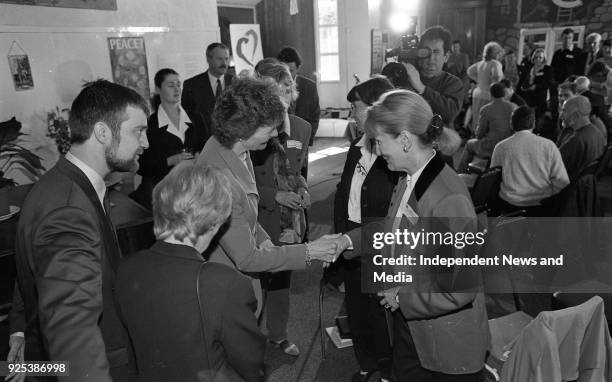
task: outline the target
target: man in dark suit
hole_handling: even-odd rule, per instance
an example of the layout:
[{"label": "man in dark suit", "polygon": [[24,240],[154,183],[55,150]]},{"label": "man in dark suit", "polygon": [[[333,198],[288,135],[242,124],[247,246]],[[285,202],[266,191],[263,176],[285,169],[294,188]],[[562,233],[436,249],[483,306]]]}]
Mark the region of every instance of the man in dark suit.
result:
[{"label": "man in dark suit", "polygon": [[209,68],[204,72],[186,80],[183,85],[182,99],[181,104],[189,116],[195,116],[203,121],[204,125],[206,141],[211,136],[212,130],[212,123],[211,116],[217,99],[225,88],[231,84],[233,76],[227,73],[229,65],[229,51],[228,47],[221,43],[211,43],[206,50],[206,57]]},{"label": "man in dark suit", "polygon": [[588,75],[589,70],[592,64],[598,59],[603,58],[603,53],[601,49],[600,49],[602,37],[599,33],[592,33],[587,36],[585,40],[585,44],[586,48],[581,54],[577,63],[580,76],[581,75]]},{"label": "man in dark suit", "polygon": [[296,49],[292,47],[283,47],[277,57],[279,61],[286,63],[289,67],[292,76],[296,83],[299,94],[297,99],[290,110],[294,114],[310,123],[312,127],[310,137],[309,146],[312,146],[314,137],[318,128],[320,116],[320,110],[319,99],[316,82],[306,77],[297,74],[297,70],[301,67],[302,60]]},{"label": "man in dark suit", "polygon": [[72,104],[69,122],[72,145],[69,152],[34,185],[23,205],[16,234],[16,262],[19,290],[24,302],[25,360],[69,361],[69,381],[134,381],[137,373],[127,333],[118,317],[113,296],[115,274],[121,255],[115,231],[109,217],[110,207],[103,178],[113,171],[135,171],[138,167],[138,157],[148,145],[146,134],[148,109],[146,101],[133,90],[102,80],[98,80],[85,86]]},{"label": "man in dark suit", "polygon": [[579,47],[574,46],[574,32],[572,28],[567,28],[563,30],[561,37],[562,39],[562,47],[555,52],[552,59],[551,64],[556,83],[560,84],[566,81],[567,77],[571,75],[584,75],[584,62],[582,67],[580,67],[581,58],[583,53]]}]

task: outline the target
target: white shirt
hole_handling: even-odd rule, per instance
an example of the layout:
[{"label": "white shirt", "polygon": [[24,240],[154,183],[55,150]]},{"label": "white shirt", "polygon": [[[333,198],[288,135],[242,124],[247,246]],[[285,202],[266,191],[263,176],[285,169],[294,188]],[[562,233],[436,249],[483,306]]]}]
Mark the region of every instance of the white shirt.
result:
[{"label": "white shirt", "polygon": [[360,147],[361,153],[361,157],[356,166],[351,181],[348,204],[348,220],[358,223],[362,222],[361,213],[361,189],[366,178],[373,164],[376,160],[378,156],[371,150],[374,149],[364,134],[361,139],[356,143],[356,147]]},{"label": "white shirt", "polygon": [[217,85],[217,80],[220,80],[223,91],[225,89],[224,76],[216,77],[208,70],[207,72],[212,90],[212,91],[216,98],[217,94],[216,93]]},{"label": "white shirt", "polygon": [[85,175],[88,179],[92,185],[104,210],[104,202],[103,202],[106,191],[106,186],[104,181],[102,177],[93,169],[75,156],[74,156],[70,151],[66,153],[65,158],[80,169]]},{"label": "white shirt", "polygon": [[554,195],[569,184],[569,178],[559,150],[553,142],[545,138],[537,136],[527,129],[515,133],[510,137],[498,143],[494,148],[491,160],[491,167],[502,166],[502,180],[500,188],[500,197],[507,202],[516,206],[532,206],[539,205],[541,200]]},{"label": "white shirt", "polygon": [[180,111],[179,116],[179,126],[175,126],[171,121],[164,109],[160,104],[158,111],[158,127],[168,126],[167,132],[174,135],[180,139],[184,144],[185,138],[185,132],[190,127],[186,124],[192,122],[184,110],[180,105],[178,106]]},{"label": "white shirt", "polygon": [[414,174],[406,176],[406,182],[407,186],[401,200],[400,205],[396,214],[396,217],[400,218],[406,213],[408,206],[408,201],[417,182],[420,176],[424,169],[427,165],[434,157],[436,153],[432,149],[432,155]]}]

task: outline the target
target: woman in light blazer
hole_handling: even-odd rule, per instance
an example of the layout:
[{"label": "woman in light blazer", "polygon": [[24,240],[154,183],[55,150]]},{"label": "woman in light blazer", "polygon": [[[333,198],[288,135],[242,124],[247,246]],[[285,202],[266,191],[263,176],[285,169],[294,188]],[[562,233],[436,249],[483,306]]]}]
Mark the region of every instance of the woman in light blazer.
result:
[{"label": "woman in light blazer", "polygon": [[216,239],[209,248],[211,262],[218,262],[231,266],[253,277],[253,285],[258,302],[257,317],[261,313],[262,297],[258,273],[303,269],[312,260],[332,261],[336,250],[336,245],[334,241],[325,237],[306,244],[275,246],[266,232],[258,222],[258,211],[259,197],[249,152],[264,149],[271,138],[278,136],[277,127],[284,119],[285,108],[279,97],[277,86],[260,80],[249,78],[243,78],[234,81],[223,93],[217,103],[213,112],[213,135],[207,142],[196,162],[226,170],[230,181],[233,200],[231,218],[228,225],[222,228]]},{"label": "woman in light blazer", "polygon": [[[431,269],[398,266],[386,268],[387,272],[407,271],[414,274],[414,281],[399,284],[376,282],[371,287],[383,290],[381,304],[394,312],[392,381],[479,381],[488,345],[488,323],[480,284],[468,284],[477,279],[471,270],[458,267],[449,269],[447,273],[433,273]],[[474,232],[476,225],[475,210],[464,182],[442,159],[440,153],[452,152],[461,141],[456,133],[444,127],[440,116],[434,116],[430,107],[422,97],[412,91],[396,90],[385,94],[369,109],[365,126],[366,134],[375,140],[382,156],[391,170],[406,173],[399,179],[392,196],[386,221],[376,227],[374,232],[393,232],[397,229],[415,232],[445,232],[449,233]],[[442,245],[431,247],[418,242],[416,246],[406,245],[386,245],[382,251],[383,258],[438,254],[442,257],[466,255],[463,250]],[[345,257],[356,254],[368,246],[361,238],[374,237],[366,233],[373,228],[367,226],[351,231],[338,240],[344,241],[340,248],[348,248],[351,241],[355,251],[345,253]],[[462,288],[457,288],[457,281],[465,282]]]}]

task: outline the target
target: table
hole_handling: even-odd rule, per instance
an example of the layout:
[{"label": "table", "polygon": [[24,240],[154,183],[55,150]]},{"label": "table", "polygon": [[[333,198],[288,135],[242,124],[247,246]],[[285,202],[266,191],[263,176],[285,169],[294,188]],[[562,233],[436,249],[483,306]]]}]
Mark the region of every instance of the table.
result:
[{"label": "table", "polygon": [[[153,221],[151,212],[130,199],[127,195],[112,189],[109,194],[111,203],[110,217],[116,228],[119,244],[123,254],[127,255],[151,246],[155,240],[153,232]],[[12,301],[12,292],[16,275],[15,266],[15,238],[19,214],[16,215],[7,220],[0,222],[0,310]],[[29,184],[8,189],[8,196],[9,204],[21,207],[25,198],[33,185]]]}]

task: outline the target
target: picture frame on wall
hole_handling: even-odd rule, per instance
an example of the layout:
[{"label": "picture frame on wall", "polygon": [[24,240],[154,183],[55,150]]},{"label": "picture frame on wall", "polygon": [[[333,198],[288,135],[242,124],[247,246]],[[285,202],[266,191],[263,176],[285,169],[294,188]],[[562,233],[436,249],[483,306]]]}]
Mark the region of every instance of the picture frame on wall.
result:
[{"label": "picture frame on wall", "polygon": [[13,54],[15,55],[8,54],[8,59],[10,71],[11,76],[13,80],[15,89],[17,91],[22,91],[32,89],[34,88],[34,84],[31,66],[29,62],[29,58],[27,54]]}]

